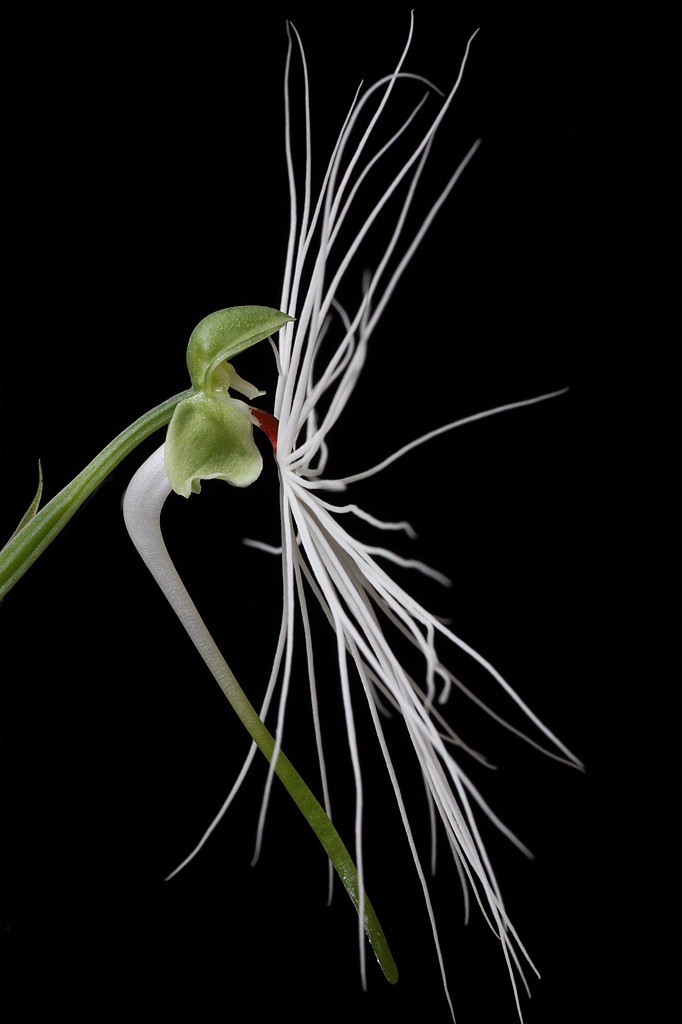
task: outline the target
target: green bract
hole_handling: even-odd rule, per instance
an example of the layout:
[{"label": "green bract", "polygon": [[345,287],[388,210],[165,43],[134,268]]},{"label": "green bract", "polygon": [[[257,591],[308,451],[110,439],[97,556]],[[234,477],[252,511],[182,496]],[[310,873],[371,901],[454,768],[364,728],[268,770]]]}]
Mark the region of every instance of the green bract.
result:
[{"label": "green bract", "polygon": [[230,389],[236,390],[250,400],[264,393],[242,379],[227,360],[277,331],[293,318],[273,308],[261,306],[236,306],[217,311],[204,318],[191,333],[187,350],[187,364],[195,393],[177,405],[169,426],[165,446],[165,468],[173,490],[187,498],[191,492],[199,493],[201,479],[221,479],[235,486],[244,487],[254,482],[262,470],[262,458],[253,439],[253,421],[247,404],[231,396]]}]

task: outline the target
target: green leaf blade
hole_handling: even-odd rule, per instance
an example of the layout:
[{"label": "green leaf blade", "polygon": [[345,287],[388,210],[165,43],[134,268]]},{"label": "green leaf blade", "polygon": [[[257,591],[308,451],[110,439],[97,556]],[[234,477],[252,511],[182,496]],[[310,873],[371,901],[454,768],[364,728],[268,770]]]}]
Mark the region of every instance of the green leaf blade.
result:
[{"label": "green leaf blade", "polygon": [[38,460],[39,481],[36,493],[32,501],[10,538],[10,540],[14,537],[34,518],[38,511],[43,491],[43,476],[41,462]]}]

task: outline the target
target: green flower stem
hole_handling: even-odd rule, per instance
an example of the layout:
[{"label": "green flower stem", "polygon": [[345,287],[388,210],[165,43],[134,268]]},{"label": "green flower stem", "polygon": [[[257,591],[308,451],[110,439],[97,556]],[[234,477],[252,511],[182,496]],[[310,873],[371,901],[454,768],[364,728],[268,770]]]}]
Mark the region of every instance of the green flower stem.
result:
[{"label": "green flower stem", "polygon": [[192,397],[196,392],[196,388],[191,388],[174,396],[147,412],[118,435],[68,484],[40,511],[10,539],[0,552],[0,600],[9,591],[64,527],[84,501],[106,477],[131,451],[151,434],[169,422],[176,407],[183,400]]},{"label": "green flower stem", "polygon": [[[274,770],[324,848],[354,905],[357,913],[359,909],[359,887],[356,867],[347,849],[323,808],[284,753],[280,749]],[[226,674],[216,680],[249,733],[270,763],[276,742],[246,697],[234,676],[225,663]],[[364,928],[384,975],[392,984],[398,981],[398,971],[381,926],[369,899],[365,892],[364,907]]]},{"label": "green flower stem", "polygon": [[[275,749],[275,741],[244,693],[222,655],[194,604],[172,562],[161,533],[160,516],[163,505],[171,490],[164,464],[164,446],[160,446],[137,471],[126,492],[123,509],[126,526],[139,553],[172,607],[199,653],[252,738],[270,763]],[[359,906],[359,887],[357,869],[350,855],[323,808],[290,762],[280,749],[273,768],[324,848],[357,910]],[[364,928],[386,978],[393,983],[397,982],[398,973],[385,936],[370,902],[365,894],[364,903]]]}]

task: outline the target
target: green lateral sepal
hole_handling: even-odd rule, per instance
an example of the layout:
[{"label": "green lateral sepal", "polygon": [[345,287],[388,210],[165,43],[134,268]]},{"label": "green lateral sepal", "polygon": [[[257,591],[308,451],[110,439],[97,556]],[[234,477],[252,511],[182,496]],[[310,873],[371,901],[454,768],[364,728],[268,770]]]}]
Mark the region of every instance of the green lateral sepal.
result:
[{"label": "green lateral sepal", "polygon": [[246,404],[236,399],[219,400],[200,392],[178,404],[169,425],[165,445],[165,462],[166,472],[174,491],[185,497],[200,491],[201,479],[220,479],[239,487],[247,487],[259,477],[264,462],[253,438],[253,422]]}]

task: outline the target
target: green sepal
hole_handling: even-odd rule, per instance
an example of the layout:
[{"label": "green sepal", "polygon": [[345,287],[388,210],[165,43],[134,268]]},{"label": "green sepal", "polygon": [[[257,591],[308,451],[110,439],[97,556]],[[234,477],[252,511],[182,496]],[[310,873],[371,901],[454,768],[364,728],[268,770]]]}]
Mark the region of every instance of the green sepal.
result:
[{"label": "green sepal", "polygon": [[233,306],[210,314],[197,325],[190,337],[187,350],[187,364],[193,386],[208,393],[213,390],[212,374],[219,364],[276,332],[294,318],[276,309],[262,306]]},{"label": "green sepal", "polygon": [[238,487],[247,487],[256,480],[262,469],[262,458],[253,438],[253,422],[246,404],[238,400],[223,397],[219,400],[200,392],[177,405],[169,425],[165,443],[165,468],[173,490],[187,498],[191,492],[199,493],[201,479],[220,479]]}]

